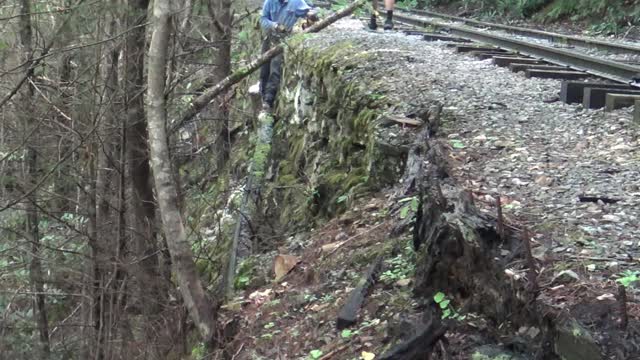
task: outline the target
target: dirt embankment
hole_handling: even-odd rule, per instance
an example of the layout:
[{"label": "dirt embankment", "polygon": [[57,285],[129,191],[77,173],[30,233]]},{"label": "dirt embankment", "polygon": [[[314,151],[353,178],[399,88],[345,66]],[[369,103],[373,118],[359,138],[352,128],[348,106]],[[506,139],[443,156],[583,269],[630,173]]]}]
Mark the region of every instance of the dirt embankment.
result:
[{"label": "dirt embankment", "polygon": [[[637,222],[633,222],[638,194],[629,183],[637,172],[638,140],[630,133],[629,113],[622,111],[604,115],[567,105],[541,102],[557,91],[559,84],[551,80],[529,80],[451,51],[443,45],[426,44],[417,37],[366,32],[359,21],[345,20],[323,33],[292,43],[287,53],[283,92],[280,96],[269,191],[264,195],[266,215],[291,233],[276,251],[259,258],[262,271],[277,262],[277,281],[271,271],[259,272],[265,286],[249,288],[242,297],[227,305],[225,315],[238,330],[226,346],[235,359],[327,359],[382,358],[407,359],[426,348],[418,340],[428,339],[432,359],[637,359],[640,352],[639,309],[634,288],[628,287],[626,303],[618,300],[616,281],[622,272],[638,270]],[[592,190],[614,189],[621,202],[584,207],[576,195],[587,186]],[[356,307],[356,323],[339,330],[335,327],[339,313],[355,289],[364,290],[364,299]],[[609,130],[604,136],[620,148],[620,155],[600,152],[593,125],[596,118]],[[565,146],[579,142],[589,166]],[[614,161],[616,172],[605,177],[599,170],[601,164]],[[629,236],[630,245],[620,244],[606,234]],[[383,259],[380,269],[367,272],[379,258]],[[625,313],[628,321],[623,329],[620,322]],[[594,140],[585,143],[572,136]]]}]

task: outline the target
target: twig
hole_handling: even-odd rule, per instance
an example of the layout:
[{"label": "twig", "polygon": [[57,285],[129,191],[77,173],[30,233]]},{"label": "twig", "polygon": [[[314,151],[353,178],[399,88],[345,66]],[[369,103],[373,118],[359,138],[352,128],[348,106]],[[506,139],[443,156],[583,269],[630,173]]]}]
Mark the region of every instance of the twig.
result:
[{"label": "twig", "polygon": [[525,254],[528,267],[529,288],[533,294],[538,291],[537,276],[535,266],[535,262],[531,251],[530,238],[531,236],[529,231],[526,227],[523,232],[523,239],[522,239],[525,250]]},{"label": "twig", "polygon": [[497,231],[500,238],[500,239],[504,240],[504,221],[501,204],[501,198],[499,194],[496,199],[497,213]]},{"label": "twig", "polygon": [[387,223],[385,222],[381,222],[381,223],[376,225],[372,227],[367,230],[352,236],[349,238],[339,243],[338,244],[332,251],[327,254],[327,256],[329,256],[333,254],[340,248],[345,244],[351,241],[376,229],[385,224]]},{"label": "twig", "polygon": [[446,337],[442,337],[439,341],[440,348],[442,357],[444,360],[448,360],[451,358],[450,355],[448,348],[449,347],[449,343]]},{"label": "twig", "polygon": [[[344,350],[349,346],[349,343],[347,343],[343,345],[336,348],[320,358],[319,360],[327,360],[331,358],[336,354],[343,351]],[[359,345],[355,350],[357,351],[362,345]]]},{"label": "twig", "polygon": [[236,358],[238,354],[239,356],[239,354],[242,350],[245,344],[246,343],[242,343],[236,353],[233,355],[231,360],[237,359]]},{"label": "twig", "polygon": [[620,284],[618,287],[618,300],[620,308],[620,328],[624,331],[626,331],[628,323],[627,302],[626,289],[624,285]]}]

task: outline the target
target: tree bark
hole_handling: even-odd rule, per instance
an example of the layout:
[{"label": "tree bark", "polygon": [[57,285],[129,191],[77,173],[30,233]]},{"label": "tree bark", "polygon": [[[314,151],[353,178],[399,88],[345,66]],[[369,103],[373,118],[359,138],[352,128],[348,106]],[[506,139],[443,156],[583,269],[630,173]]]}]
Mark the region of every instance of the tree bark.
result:
[{"label": "tree bark", "polygon": [[[231,73],[231,0],[209,0],[209,11],[211,19],[211,40],[215,49],[213,61],[213,72],[210,83],[215,84],[221,81]],[[217,148],[216,154],[217,160],[217,168],[219,172],[224,168],[230,153],[229,128],[229,115],[228,106],[223,95],[214,100],[212,106],[213,111],[212,114],[216,124],[215,128],[218,135],[215,143]]]},{"label": "tree bark", "polygon": [[[30,278],[34,293],[34,307],[33,312],[39,335],[39,349],[41,358],[46,359],[50,355],[49,332],[43,281],[43,273],[40,258],[40,240],[38,224],[39,218],[37,207],[37,191],[33,191],[27,198],[26,206],[26,232],[32,245],[32,257],[30,263]],[[31,65],[33,58],[31,13],[31,0],[21,0],[21,7],[20,28],[19,35],[25,61],[27,65],[25,76],[29,84],[22,94],[20,103],[23,107],[18,110],[24,117],[24,124],[27,129],[25,135],[31,132],[33,126],[38,126],[32,114],[34,90],[31,80],[34,71]],[[35,185],[38,174],[38,160],[35,145],[37,137],[33,137],[26,142],[27,146],[25,155],[26,165],[26,181],[31,189]]]},{"label": "tree bark", "polygon": [[141,287],[140,300],[143,312],[147,314],[157,312],[161,303],[157,272],[158,262],[158,246],[156,242],[155,215],[156,207],[153,192],[149,156],[147,126],[144,108],[144,57],[147,10],[150,0],[131,0],[129,4],[129,9],[126,21],[127,29],[131,29],[126,41],[125,60],[126,83],[125,88],[125,101],[127,132],[127,165],[132,193],[130,208],[132,212],[132,224],[134,231],[130,234],[137,258],[141,259],[138,263],[136,276]]},{"label": "tree bark", "polygon": [[204,342],[208,344],[212,342],[215,322],[213,306],[204,289],[198,275],[189,241],[188,241],[182,219],[182,215],[178,206],[178,191],[172,172],[166,130],[167,113],[165,95],[165,91],[167,56],[168,40],[171,31],[170,26],[171,0],[155,0],[153,10],[154,17],[153,22],[154,27],[149,50],[148,77],[147,113],[151,161],[157,197],[164,230],[181,294],[191,317],[197,328]]}]

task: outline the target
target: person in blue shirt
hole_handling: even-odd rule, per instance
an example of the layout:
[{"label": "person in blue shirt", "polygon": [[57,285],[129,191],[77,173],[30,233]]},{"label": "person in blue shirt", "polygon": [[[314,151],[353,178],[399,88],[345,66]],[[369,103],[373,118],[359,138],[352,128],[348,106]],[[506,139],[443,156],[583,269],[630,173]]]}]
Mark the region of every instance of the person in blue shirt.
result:
[{"label": "person in blue shirt", "polygon": [[[393,23],[393,13],[395,2],[395,0],[384,0],[385,7],[386,13],[386,19],[384,25],[384,30],[392,30],[394,26]],[[372,0],[373,15],[372,13],[371,18],[369,25],[370,30],[376,30],[377,28],[376,16],[378,4],[378,0]]]},{"label": "person in blue shirt", "polygon": [[[264,36],[263,35],[262,51],[263,53],[267,51],[290,33],[298,19],[306,17],[312,21],[317,21],[317,16],[309,0],[265,0],[262,11],[260,23]],[[272,109],[280,82],[283,58],[283,55],[279,55],[262,66],[260,76],[260,92],[262,96],[263,104],[263,110],[268,111]]]}]

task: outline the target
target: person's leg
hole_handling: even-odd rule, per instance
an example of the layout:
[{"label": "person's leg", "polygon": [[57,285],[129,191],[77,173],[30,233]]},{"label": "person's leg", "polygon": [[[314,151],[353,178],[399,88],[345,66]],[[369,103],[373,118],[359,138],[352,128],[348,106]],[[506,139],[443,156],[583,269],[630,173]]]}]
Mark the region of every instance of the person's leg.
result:
[{"label": "person's leg", "polygon": [[386,15],[386,19],[384,27],[385,30],[392,30],[393,28],[393,9],[394,11],[395,0],[384,0],[385,4]]},{"label": "person's leg", "polygon": [[372,11],[369,27],[372,30],[376,30],[377,28],[376,16],[378,9],[377,11],[378,5],[378,0],[372,0]]},{"label": "person's leg", "polygon": [[[270,73],[270,62],[267,62],[261,66],[260,73],[260,95],[264,101],[265,95],[266,85],[268,81]],[[262,44],[262,50],[261,48],[263,54],[270,49],[270,42],[268,37],[264,38]]]},{"label": "person's leg", "polygon": [[270,107],[273,107],[279,86],[281,78],[281,74],[283,59],[283,54],[277,56],[271,60],[270,68],[270,72],[265,91],[265,95],[263,99]]}]

